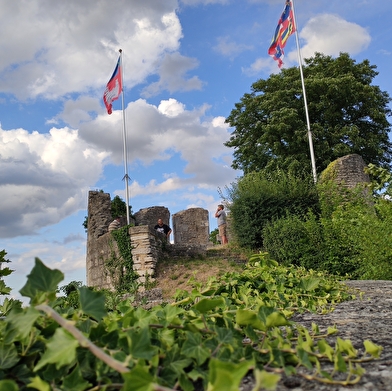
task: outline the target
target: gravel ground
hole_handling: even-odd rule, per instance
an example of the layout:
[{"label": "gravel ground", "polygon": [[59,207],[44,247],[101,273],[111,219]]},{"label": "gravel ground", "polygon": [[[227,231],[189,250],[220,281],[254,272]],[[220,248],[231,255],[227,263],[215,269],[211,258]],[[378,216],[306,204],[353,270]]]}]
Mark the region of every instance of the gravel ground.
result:
[{"label": "gravel ground", "polygon": [[[339,332],[332,338],[334,339],[338,336],[343,339],[350,339],[355,349],[363,352],[363,341],[367,339],[383,347],[380,359],[360,364],[366,371],[359,383],[353,386],[327,385],[317,382],[309,381],[297,376],[282,378],[277,387],[276,391],[339,391],[347,390],[364,391],[392,391],[392,281],[348,281],[347,285],[359,289],[364,293],[363,297],[355,300],[339,304],[332,313],[326,315],[306,314],[296,314],[291,320],[303,325],[310,329],[313,322],[319,325],[320,331],[325,330],[330,326],[336,325]],[[252,378],[246,376],[240,388],[241,391],[251,391],[253,387]]]}]

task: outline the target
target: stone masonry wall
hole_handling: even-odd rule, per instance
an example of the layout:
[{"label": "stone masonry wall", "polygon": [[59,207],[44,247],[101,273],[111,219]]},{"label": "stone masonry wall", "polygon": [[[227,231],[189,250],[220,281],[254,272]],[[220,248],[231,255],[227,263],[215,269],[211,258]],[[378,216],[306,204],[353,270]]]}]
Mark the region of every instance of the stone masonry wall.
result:
[{"label": "stone masonry wall", "polygon": [[172,215],[174,240],[174,244],[200,246],[207,246],[209,242],[209,220],[208,211],[202,208],[189,208],[191,209],[184,210]]},{"label": "stone masonry wall", "polygon": [[141,209],[134,214],[135,222],[135,226],[147,225],[153,228],[157,224],[157,220],[160,218],[162,219],[164,224],[170,225],[170,213],[167,207],[161,206],[155,206],[147,208]]},{"label": "stone masonry wall", "polygon": [[108,226],[112,220],[111,213],[111,201],[110,194],[96,191],[90,191],[88,197],[88,239],[97,239],[108,231]]},{"label": "stone masonry wall", "polygon": [[87,272],[87,286],[97,287],[112,290],[115,284],[113,280],[105,266],[106,261],[110,259],[113,251],[118,256],[119,254],[116,242],[113,239],[111,233],[107,232],[96,239],[88,240],[87,251],[87,260],[86,264]]},{"label": "stone masonry wall", "polygon": [[370,181],[369,175],[364,172],[366,165],[363,159],[360,155],[355,154],[351,154],[340,158],[336,160],[335,165],[335,171],[336,175],[335,179],[337,183],[350,188],[354,187],[360,183],[369,183]]},{"label": "stone masonry wall", "polygon": [[158,232],[146,224],[141,226],[130,227],[130,231],[131,244],[133,248],[132,252],[132,256],[134,264],[134,269],[139,275],[139,282],[144,283],[146,280],[146,276],[151,279],[155,272],[156,263],[163,257],[163,247],[166,242],[166,236]]},{"label": "stone masonry wall", "polygon": [[[140,276],[139,282],[144,283],[147,275],[151,279],[155,271],[156,263],[165,256],[172,256],[193,257],[198,254],[203,255],[208,242],[209,234],[208,211],[201,208],[194,208],[179,213],[177,217],[177,229],[179,233],[178,245],[172,245],[168,244],[165,236],[155,231],[153,227],[156,225],[158,218],[162,218],[165,224],[170,226],[170,211],[164,206],[154,206],[149,208],[142,209],[134,215],[135,226],[129,228],[131,243],[133,247],[132,253],[134,265],[134,269]],[[115,282],[111,276],[105,265],[107,261],[111,258],[113,253],[119,257],[119,253],[116,242],[108,231],[108,226],[113,219],[110,211],[111,203],[110,194],[96,191],[90,191],[88,201],[88,224],[86,265],[87,279],[87,285],[109,289],[113,289]],[[121,220],[121,226],[126,226],[126,217]],[[168,251],[163,254],[163,247]],[[172,227],[174,233],[176,228]]]}]

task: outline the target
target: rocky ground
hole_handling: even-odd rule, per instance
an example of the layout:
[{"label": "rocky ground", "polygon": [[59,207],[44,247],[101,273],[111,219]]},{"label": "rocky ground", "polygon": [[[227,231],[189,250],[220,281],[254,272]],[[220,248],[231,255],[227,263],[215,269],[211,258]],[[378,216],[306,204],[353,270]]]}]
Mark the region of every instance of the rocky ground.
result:
[{"label": "rocky ground", "polygon": [[[312,381],[308,381],[300,377],[294,377],[282,378],[276,391],[341,391],[345,390],[366,391],[392,391],[392,281],[348,281],[347,285],[360,289],[364,294],[361,300],[358,294],[358,299],[339,304],[333,312],[326,315],[306,314],[296,314],[291,320],[310,328],[313,322],[319,325],[320,330],[325,330],[330,326],[336,325],[339,331],[338,336],[343,339],[350,339],[355,349],[363,352],[363,341],[367,339],[383,347],[381,358],[360,365],[367,371],[360,382],[353,386],[327,385]],[[241,391],[249,391],[253,389],[252,378],[245,378],[241,387]]]}]

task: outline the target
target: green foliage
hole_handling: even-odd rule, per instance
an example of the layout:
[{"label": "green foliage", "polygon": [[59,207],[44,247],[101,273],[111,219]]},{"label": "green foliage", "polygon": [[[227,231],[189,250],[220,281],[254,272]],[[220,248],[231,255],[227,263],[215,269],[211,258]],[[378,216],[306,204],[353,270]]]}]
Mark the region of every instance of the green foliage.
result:
[{"label": "green foliage", "polygon": [[[119,216],[126,216],[127,214],[126,206],[126,202],[123,200],[117,195],[111,200],[111,214],[113,218],[115,218]],[[129,207],[129,212],[131,216],[132,214],[132,209],[130,205]]]},{"label": "green foliage", "polygon": [[78,288],[82,287],[82,282],[80,281],[72,281],[68,284],[63,286],[58,289],[65,294],[65,296],[62,301],[64,302],[60,305],[63,305],[65,307],[70,307],[75,309],[78,308],[79,304],[79,299]]},{"label": "green foliage", "polygon": [[[321,334],[316,324],[309,330],[290,321],[291,314],[298,309],[324,313],[331,310],[336,303],[352,297],[350,291],[335,278],[320,272],[307,272],[302,268],[284,268],[262,253],[252,256],[248,268],[242,273],[226,274],[221,281],[211,280],[207,287],[196,286],[191,293],[183,292],[178,294],[183,298],[165,306],[157,306],[149,310],[133,307],[129,301],[124,301],[114,310],[109,313],[105,310],[102,294],[78,286],[81,306],[76,311],[65,308],[53,308],[57,300],[55,295],[60,274],[59,270],[50,270],[38,259],[22,291],[30,296],[30,306],[12,312],[0,325],[0,390],[55,389],[82,391],[92,389],[124,389],[144,391],[156,391],[180,389],[192,391],[198,382],[207,390],[237,390],[242,379],[249,371],[253,372],[257,389],[274,389],[282,372],[337,385],[354,385],[363,373],[359,362],[379,357],[382,348],[364,340],[363,354],[359,354],[349,340],[337,339],[334,346],[325,340],[337,332],[336,328],[330,327],[326,334]],[[330,361],[334,367],[331,372],[322,371],[322,360]],[[336,372],[346,372],[344,381],[335,378]],[[39,275],[47,277],[45,282]]]},{"label": "green foliage", "polygon": [[[313,57],[305,60],[304,73],[310,122],[315,153],[317,172],[324,170],[331,162],[344,155],[356,153],[362,156],[366,163],[372,163],[385,168],[390,168],[391,158],[391,145],[388,134],[391,128],[387,118],[392,114],[389,106],[390,96],[371,82],[377,75],[376,66],[370,65],[368,59],[358,63],[343,52],[336,58],[318,53]],[[286,167],[295,164],[299,167],[310,167],[306,120],[300,75],[296,66],[272,75],[266,80],[260,79],[251,86],[251,93],[245,93],[225,121],[235,128],[230,139],[225,145],[234,149],[233,168],[240,169],[247,173],[270,167],[273,169],[276,163]]]},{"label": "green foliage", "polygon": [[218,239],[217,241],[217,236],[219,233],[219,229],[217,228],[213,230],[210,233],[209,237],[209,241],[213,243],[214,244],[219,244]]},{"label": "green foliage", "polygon": [[381,167],[379,167],[373,164],[369,164],[365,171],[372,178],[372,182],[370,187],[375,194],[376,195],[380,195],[380,194],[384,197],[392,197],[392,175],[391,171]]},{"label": "green foliage", "polygon": [[138,275],[133,268],[133,263],[132,248],[129,233],[129,226],[125,226],[111,232],[112,236],[116,243],[119,252],[119,256],[113,248],[112,249],[110,259],[106,261],[105,265],[112,278],[116,292],[132,292],[137,290],[138,285],[137,283]]},{"label": "green foliage", "polygon": [[319,185],[319,191],[322,209],[321,218],[311,213],[302,218],[295,215],[288,215],[267,225],[263,232],[265,250],[280,263],[287,265],[293,264],[315,269],[324,270],[343,276],[348,274],[352,279],[392,279],[392,253],[390,243],[390,239],[392,235],[392,202],[387,199],[381,197],[370,199],[361,187],[353,189],[337,189],[335,185]]},{"label": "green foliage", "polygon": [[297,174],[284,172],[283,170],[278,170],[273,173],[269,173],[264,171],[249,173],[232,185],[231,189],[227,189],[227,198],[230,205],[230,214],[232,218],[232,226],[236,237],[240,246],[256,249],[262,248],[263,244],[262,229],[270,222],[284,216],[288,213],[295,214],[299,216],[306,214],[308,210],[313,210],[317,211],[318,205],[318,198],[316,189],[313,180],[310,176],[301,176]]},{"label": "green foliage", "polygon": [[0,295],[7,295],[11,292],[11,288],[7,287],[4,282],[3,277],[10,275],[13,271],[8,267],[4,267],[3,264],[11,262],[9,260],[5,258],[6,254],[7,254],[5,250],[1,250],[0,253]]},{"label": "green foliage", "polygon": [[[11,288],[5,284],[4,277],[9,275],[14,271],[8,267],[4,267],[4,264],[11,262],[7,259],[5,257],[7,254],[5,250],[1,250],[0,253],[0,296],[7,295],[11,292]],[[4,316],[8,314],[13,308],[20,308],[22,303],[18,300],[13,299],[5,298],[1,304],[0,302],[0,316]]]}]

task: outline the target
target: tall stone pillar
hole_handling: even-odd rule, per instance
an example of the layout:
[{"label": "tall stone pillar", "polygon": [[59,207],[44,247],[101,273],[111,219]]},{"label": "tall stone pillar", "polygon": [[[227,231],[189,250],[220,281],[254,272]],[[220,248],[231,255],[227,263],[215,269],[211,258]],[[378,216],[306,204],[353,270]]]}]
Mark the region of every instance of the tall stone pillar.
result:
[{"label": "tall stone pillar", "polygon": [[[87,286],[101,286],[106,287],[106,285],[111,283],[104,278],[103,267],[103,257],[101,256],[105,251],[101,250],[109,245],[106,244],[108,238],[103,238],[108,231],[108,226],[112,220],[111,213],[111,199],[110,194],[96,191],[89,191],[88,199],[87,242],[86,267]],[[98,285],[98,280],[101,285]]]},{"label": "tall stone pillar", "polygon": [[207,210],[202,208],[191,208],[178,212],[172,216],[174,237],[174,244],[183,245],[203,246],[207,246],[209,242],[209,215]]}]

